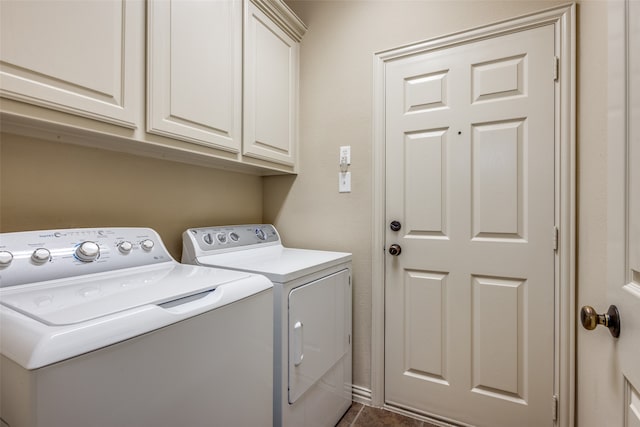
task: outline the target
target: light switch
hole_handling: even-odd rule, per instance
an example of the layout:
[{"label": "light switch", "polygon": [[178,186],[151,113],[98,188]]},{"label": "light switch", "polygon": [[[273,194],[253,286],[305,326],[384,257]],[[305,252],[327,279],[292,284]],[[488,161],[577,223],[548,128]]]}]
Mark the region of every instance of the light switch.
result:
[{"label": "light switch", "polygon": [[340,157],[339,162],[342,166],[342,164],[350,165],[351,163],[351,147],[349,146],[341,146],[340,149]]},{"label": "light switch", "polygon": [[351,192],[351,172],[339,172],[339,192],[342,193],[346,193]]}]

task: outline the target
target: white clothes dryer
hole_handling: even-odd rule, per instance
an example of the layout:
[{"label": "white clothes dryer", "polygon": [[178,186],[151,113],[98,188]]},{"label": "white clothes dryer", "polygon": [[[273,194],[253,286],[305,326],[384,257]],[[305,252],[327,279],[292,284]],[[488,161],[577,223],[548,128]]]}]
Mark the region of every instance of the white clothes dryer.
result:
[{"label": "white clothes dryer", "polygon": [[352,401],[351,286],[351,254],[347,253],[288,248],[283,246],[279,235],[274,226],[259,224],[199,228],[189,229],[183,233],[183,247],[182,262],[262,274],[274,283],[274,426],[304,427],[309,426],[335,426],[350,406]]},{"label": "white clothes dryer", "polygon": [[[103,228],[0,233],[0,425],[12,427],[60,427],[83,426],[101,427],[214,426],[270,426],[272,422],[272,327],[273,286],[265,277],[248,273],[183,265],[173,260],[156,232],[147,228]],[[250,401],[251,411],[237,410]]]}]

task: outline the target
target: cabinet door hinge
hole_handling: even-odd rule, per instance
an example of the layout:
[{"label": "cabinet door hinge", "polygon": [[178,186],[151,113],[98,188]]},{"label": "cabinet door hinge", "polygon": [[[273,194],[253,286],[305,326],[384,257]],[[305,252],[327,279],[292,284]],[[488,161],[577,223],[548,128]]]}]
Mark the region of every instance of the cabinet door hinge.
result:
[{"label": "cabinet door hinge", "polygon": [[552,400],[552,419],[553,421],[557,421],[558,417],[558,399],[557,395],[553,395]]},{"label": "cabinet door hinge", "polygon": [[553,231],[553,250],[556,251],[558,250],[559,242],[559,230],[557,226],[554,226]]},{"label": "cabinet door hinge", "polygon": [[559,77],[559,57],[555,56],[554,55],[553,63],[554,71],[553,75],[554,77],[554,81],[557,81]]}]

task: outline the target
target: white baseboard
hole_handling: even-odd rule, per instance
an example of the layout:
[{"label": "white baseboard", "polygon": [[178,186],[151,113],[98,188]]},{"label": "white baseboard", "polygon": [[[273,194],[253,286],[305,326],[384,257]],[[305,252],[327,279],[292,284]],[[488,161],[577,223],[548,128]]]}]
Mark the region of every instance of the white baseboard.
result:
[{"label": "white baseboard", "polygon": [[369,389],[356,385],[352,385],[352,400],[355,402],[360,403],[367,406],[372,406],[372,399],[371,401],[372,391]]},{"label": "white baseboard", "polygon": [[[428,414],[423,414],[410,411],[398,406],[384,404],[381,408],[386,410],[392,412],[415,419],[422,421],[426,421],[440,427],[467,427],[467,424],[454,424],[450,423],[445,420],[429,416]],[[360,403],[366,406],[372,406],[372,391],[368,388],[356,385],[352,385],[352,398],[353,402]]]}]

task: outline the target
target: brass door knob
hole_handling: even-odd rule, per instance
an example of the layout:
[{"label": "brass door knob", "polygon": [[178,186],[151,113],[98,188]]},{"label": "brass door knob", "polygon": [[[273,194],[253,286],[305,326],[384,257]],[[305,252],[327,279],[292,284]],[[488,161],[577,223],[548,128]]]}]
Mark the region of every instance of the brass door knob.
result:
[{"label": "brass door knob", "polygon": [[612,336],[616,338],[620,336],[620,318],[618,310],[615,305],[611,305],[606,314],[598,314],[594,308],[590,306],[583,306],[580,313],[581,322],[584,328],[588,330],[594,330],[598,325],[602,325],[608,328]]}]

